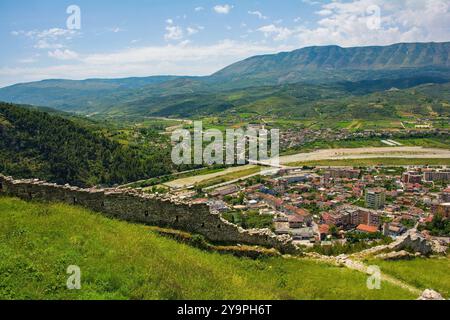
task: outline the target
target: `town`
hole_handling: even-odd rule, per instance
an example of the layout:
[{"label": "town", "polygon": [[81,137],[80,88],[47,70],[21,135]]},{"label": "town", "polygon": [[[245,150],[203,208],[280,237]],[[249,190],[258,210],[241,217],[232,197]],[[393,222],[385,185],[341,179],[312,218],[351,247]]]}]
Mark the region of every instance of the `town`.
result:
[{"label": "town", "polygon": [[208,203],[214,211],[221,214],[224,218],[246,229],[259,228],[268,228],[278,235],[290,235],[296,245],[307,248],[324,248],[336,246],[350,246],[358,244],[358,248],[364,249],[371,246],[391,241],[413,228],[419,228],[425,237],[438,241],[444,246],[448,246],[450,239],[448,229],[432,229],[440,221],[448,219],[450,211],[450,172],[446,167],[431,167],[419,166],[393,167],[375,166],[362,168],[344,167],[287,168],[278,170],[270,176],[255,176],[237,183],[227,184],[204,192],[200,190],[187,190],[176,192],[170,197],[192,198],[193,203]]}]

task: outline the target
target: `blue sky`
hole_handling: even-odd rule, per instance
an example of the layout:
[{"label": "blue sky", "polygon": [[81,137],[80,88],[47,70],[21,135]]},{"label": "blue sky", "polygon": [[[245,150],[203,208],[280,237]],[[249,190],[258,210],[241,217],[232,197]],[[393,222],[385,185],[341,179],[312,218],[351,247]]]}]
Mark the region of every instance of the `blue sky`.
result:
[{"label": "blue sky", "polygon": [[[286,51],[307,46],[334,44],[345,46],[384,45],[399,42],[450,41],[450,1],[446,0],[282,0],[236,0],[232,1],[146,0],[109,1],[105,0],[74,0],[70,1],[38,0],[19,1],[15,0],[0,0],[0,7],[0,87],[20,82],[54,78],[79,79],[98,77],[108,78],[167,74],[182,75],[205,75],[210,74],[229,64],[253,55]],[[71,4],[80,8],[81,29],[68,29],[67,20],[70,15],[66,11]]]}]

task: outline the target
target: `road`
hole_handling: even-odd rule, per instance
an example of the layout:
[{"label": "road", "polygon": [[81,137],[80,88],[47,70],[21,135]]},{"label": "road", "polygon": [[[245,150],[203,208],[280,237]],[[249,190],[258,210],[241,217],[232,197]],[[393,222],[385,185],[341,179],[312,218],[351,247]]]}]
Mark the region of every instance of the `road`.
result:
[{"label": "road", "polygon": [[371,147],[369,148],[364,148],[332,149],[320,150],[308,153],[301,153],[293,155],[283,156],[280,157],[280,164],[286,164],[300,162],[328,160],[364,159],[385,158],[408,158],[412,159],[429,158],[450,158],[450,150],[433,148],[411,147],[378,147],[380,148]]},{"label": "road", "polygon": [[184,178],[165,183],[162,185],[169,187],[173,189],[180,189],[190,187],[202,182],[215,178],[228,175],[229,174],[249,169],[256,166],[250,165],[246,165],[244,166],[234,167],[218,172],[208,174],[189,177]]},{"label": "road", "polygon": [[[418,147],[369,147],[371,148],[328,149],[311,152],[285,156],[280,156],[280,164],[285,165],[290,163],[301,162],[327,160],[360,159],[383,158],[408,158],[412,159],[417,158],[450,158],[450,150]],[[189,177],[176,180],[169,182],[163,184],[172,189],[180,189],[187,188],[208,180],[255,167],[254,165],[244,165],[246,166],[233,167],[219,172],[208,174]],[[239,178],[234,181],[221,184],[217,186],[225,185],[257,175],[259,173]]]}]

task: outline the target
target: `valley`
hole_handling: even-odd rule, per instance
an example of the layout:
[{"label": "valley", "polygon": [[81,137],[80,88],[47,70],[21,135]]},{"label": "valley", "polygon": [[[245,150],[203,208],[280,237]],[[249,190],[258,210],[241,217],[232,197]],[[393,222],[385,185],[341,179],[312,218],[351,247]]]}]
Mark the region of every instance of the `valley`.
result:
[{"label": "valley", "polygon": [[[427,288],[443,298],[450,298],[448,278],[450,231],[449,217],[450,187],[450,42],[432,42],[363,47],[315,46],[277,54],[252,56],[207,76],[161,76],[75,80],[51,79],[0,88],[0,136],[0,173],[5,183],[0,185],[0,299],[250,299],[297,300],[350,299],[390,300],[417,299]],[[196,121],[202,121],[201,139],[211,130],[222,136],[228,129],[280,130],[280,166],[270,167],[264,162],[251,160],[246,139],[243,150],[245,165],[224,164],[223,158],[207,165],[205,153],[200,164],[177,163],[172,159],[175,142],[171,134],[180,129],[190,136]],[[75,263],[83,269],[83,290],[69,292],[64,285],[65,267]],[[380,266],[383,277],[380,290],[367,289],[368,266]],[[227,149],[221,144],[214,154]],[[190,157],[195,148],[185,151]]]}]

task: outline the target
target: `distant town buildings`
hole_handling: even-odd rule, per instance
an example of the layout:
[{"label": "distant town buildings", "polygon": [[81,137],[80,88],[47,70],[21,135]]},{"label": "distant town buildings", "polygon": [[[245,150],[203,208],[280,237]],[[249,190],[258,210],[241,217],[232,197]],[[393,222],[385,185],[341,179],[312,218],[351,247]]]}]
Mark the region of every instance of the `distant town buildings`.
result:
[{"label": "distant town buildings", "polygon": [[326,179],[332,178],[334,179],[339,178],[354,179],[358,179],[361,171],[356,169],[350,168],[346,168],[344,169],[331,169],[327,171],[324,175],[325,180]]},{"label": "distant town buildings", "polygon": [[450,180],[450,171],[446,170],[429,170],[424,172],[424,180],[428,182],[437,182],[435,181],[449,182]]},{"label": "distant town buildings", "polygon": [[365,202],[367,207],[370,208],[377,210],[383,208],[385,204],[386,200],[386,190],[382,188],[376,188],[374,189],[369,189],[366,191],[365,198]]},{"label": "distant town buildings", "polygon": [[233,194],[239,191],[239,188],[235,185],[230,185],[222,187],[215,189],[212,193],[211,191],[211,196],[215,197],[220,196],[222,197],[228,195]]},{"label": "distant town buildings", "polygon": [[[345,244],[351,234],[359,233],[367,236],[368,241],[382,237],[398,237],[418,224],[430,223],[437,214],[441,215],[444,219],[448,219],[450,214],[450,186],[440,183],[449,177],[447,167],[429,168],[418,167],[398,168],[386,168],[374,166],[356,169],[347,167],[304,169],[281,169],[277,174],[259,178],[257,184],[250,184],[248,180],[212,189],[207,196],[201,193],[193,197],[193,203],[208,203],[216,213],[232,213],[233,217],[251,214],[252,218],[257,220],[259,215],[267,224],[267,217],[272,220],[271,229],[278,235],[290,235],[297,244],[308,246],[319,245],[328,246],[337,243]],[[188,193],[181,193],[173,197],[186,197]]]},{"label": "distant town buildings", "polygon": [[407,183],[413,184],[417,183],[421,183],[423,179],[423,175],[417,172],[411,171],[409,172],[407,172],[402,175],[402,182]]}]

